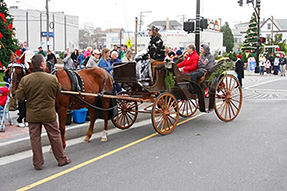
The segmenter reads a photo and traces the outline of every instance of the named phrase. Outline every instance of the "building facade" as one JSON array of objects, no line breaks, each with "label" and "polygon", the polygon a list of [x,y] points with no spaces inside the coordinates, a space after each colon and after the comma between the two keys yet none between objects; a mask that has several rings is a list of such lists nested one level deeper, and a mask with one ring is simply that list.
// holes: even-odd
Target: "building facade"
[{"label": "building facade", "polygon": [[[33,10],[25,10],[19,9],[15,6],[9,8],[9,12],[15,18],[13,23],[16,30],[16,37],[20,43],[24,44],[29,50],[36,51],[39,46],[42,46],[44,50],[47,50],[47,19],[45,11]],[[49,49],[53,51],[62,51],[69,47],[71,50],[79,47],[79,20],[78,16],[66,15],[62,12],[49,12],[49,30],[50,34],[49,43]]]}]

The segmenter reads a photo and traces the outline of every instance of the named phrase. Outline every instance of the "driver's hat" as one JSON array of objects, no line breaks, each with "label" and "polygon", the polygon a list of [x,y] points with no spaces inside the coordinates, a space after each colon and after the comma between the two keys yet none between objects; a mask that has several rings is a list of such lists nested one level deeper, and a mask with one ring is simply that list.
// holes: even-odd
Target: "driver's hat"
[{"label": "driver's hat", "polygon": [[148,27],[148,30],[153,30],[157,32],[159,31],[159,27],[158,27],[154,25],[150,26],[152,27]]}]

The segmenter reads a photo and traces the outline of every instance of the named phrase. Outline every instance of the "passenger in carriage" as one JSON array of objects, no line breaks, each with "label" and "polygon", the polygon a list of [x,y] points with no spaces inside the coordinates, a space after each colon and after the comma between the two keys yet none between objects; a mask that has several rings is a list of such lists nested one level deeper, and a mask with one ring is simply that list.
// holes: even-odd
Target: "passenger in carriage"
[{"label": "passenger in carriage", "polygon": [[[200,56],[197,68],[197,70],[191,73],[191,81],[195,83],[197,83],[197,82],[201,77],[205,75],[205,74],[208,70],[209,69],[214,66],[215,62],[214,56],[210,53],[210,49],[208,45],[202,44],[201,47],[201,51],[202,55]],[[193,86],[191,84],[190,88],[190,92],[192,93],[195,93],[195,90]]]},{"label": "passenger in carriage", "polygon": [[159,32],[159,28],[155,26],[153,26],[147,30],[149,30],[150,41],[148,46],[147,51],[150,56],[151,59],[163,61],[165,57],[165,48],[163,42],[163,41]]},{"label": "passenger in carriage", "polygon": [[199,57],[196,51],[196,48],[194,44],[191,44],[187,46],[187,58],[186,56],[185,60],[178,64],[177,65],[180,71],[184,74],[190,74],[195,71],[197,70],[198,63],[199,59]]}]

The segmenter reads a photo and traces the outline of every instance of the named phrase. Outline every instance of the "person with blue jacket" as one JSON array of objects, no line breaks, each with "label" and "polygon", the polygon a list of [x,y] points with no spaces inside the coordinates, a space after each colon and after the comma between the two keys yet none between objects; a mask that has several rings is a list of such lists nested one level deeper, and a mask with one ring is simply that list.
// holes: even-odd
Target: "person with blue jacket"
[{"label": "person with blue jacket", "polygon": [[110,76],[113,76],[112,73],[113,68],[111,63],[110,60],[110,50],[106,48],[105,47],[102,51],[102,57],[99,61],[98,66],[105,69],[107,71],[112,75]]}]

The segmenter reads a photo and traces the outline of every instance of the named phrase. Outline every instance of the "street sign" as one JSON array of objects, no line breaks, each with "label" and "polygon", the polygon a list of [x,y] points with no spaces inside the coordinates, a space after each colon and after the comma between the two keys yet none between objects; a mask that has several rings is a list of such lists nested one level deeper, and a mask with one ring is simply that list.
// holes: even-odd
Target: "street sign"
[{"label": "street sign", "polygon": [[[41,37],[47,37],[47,32],[41,32]],[[49,32],[49,37],[54,37],[54,32]]]},{"label": "street sign", "polygon": [[132,43],[130,40],[130,38],[126,43],[127,47],[130,48],[131,48],[133,44]]}]

